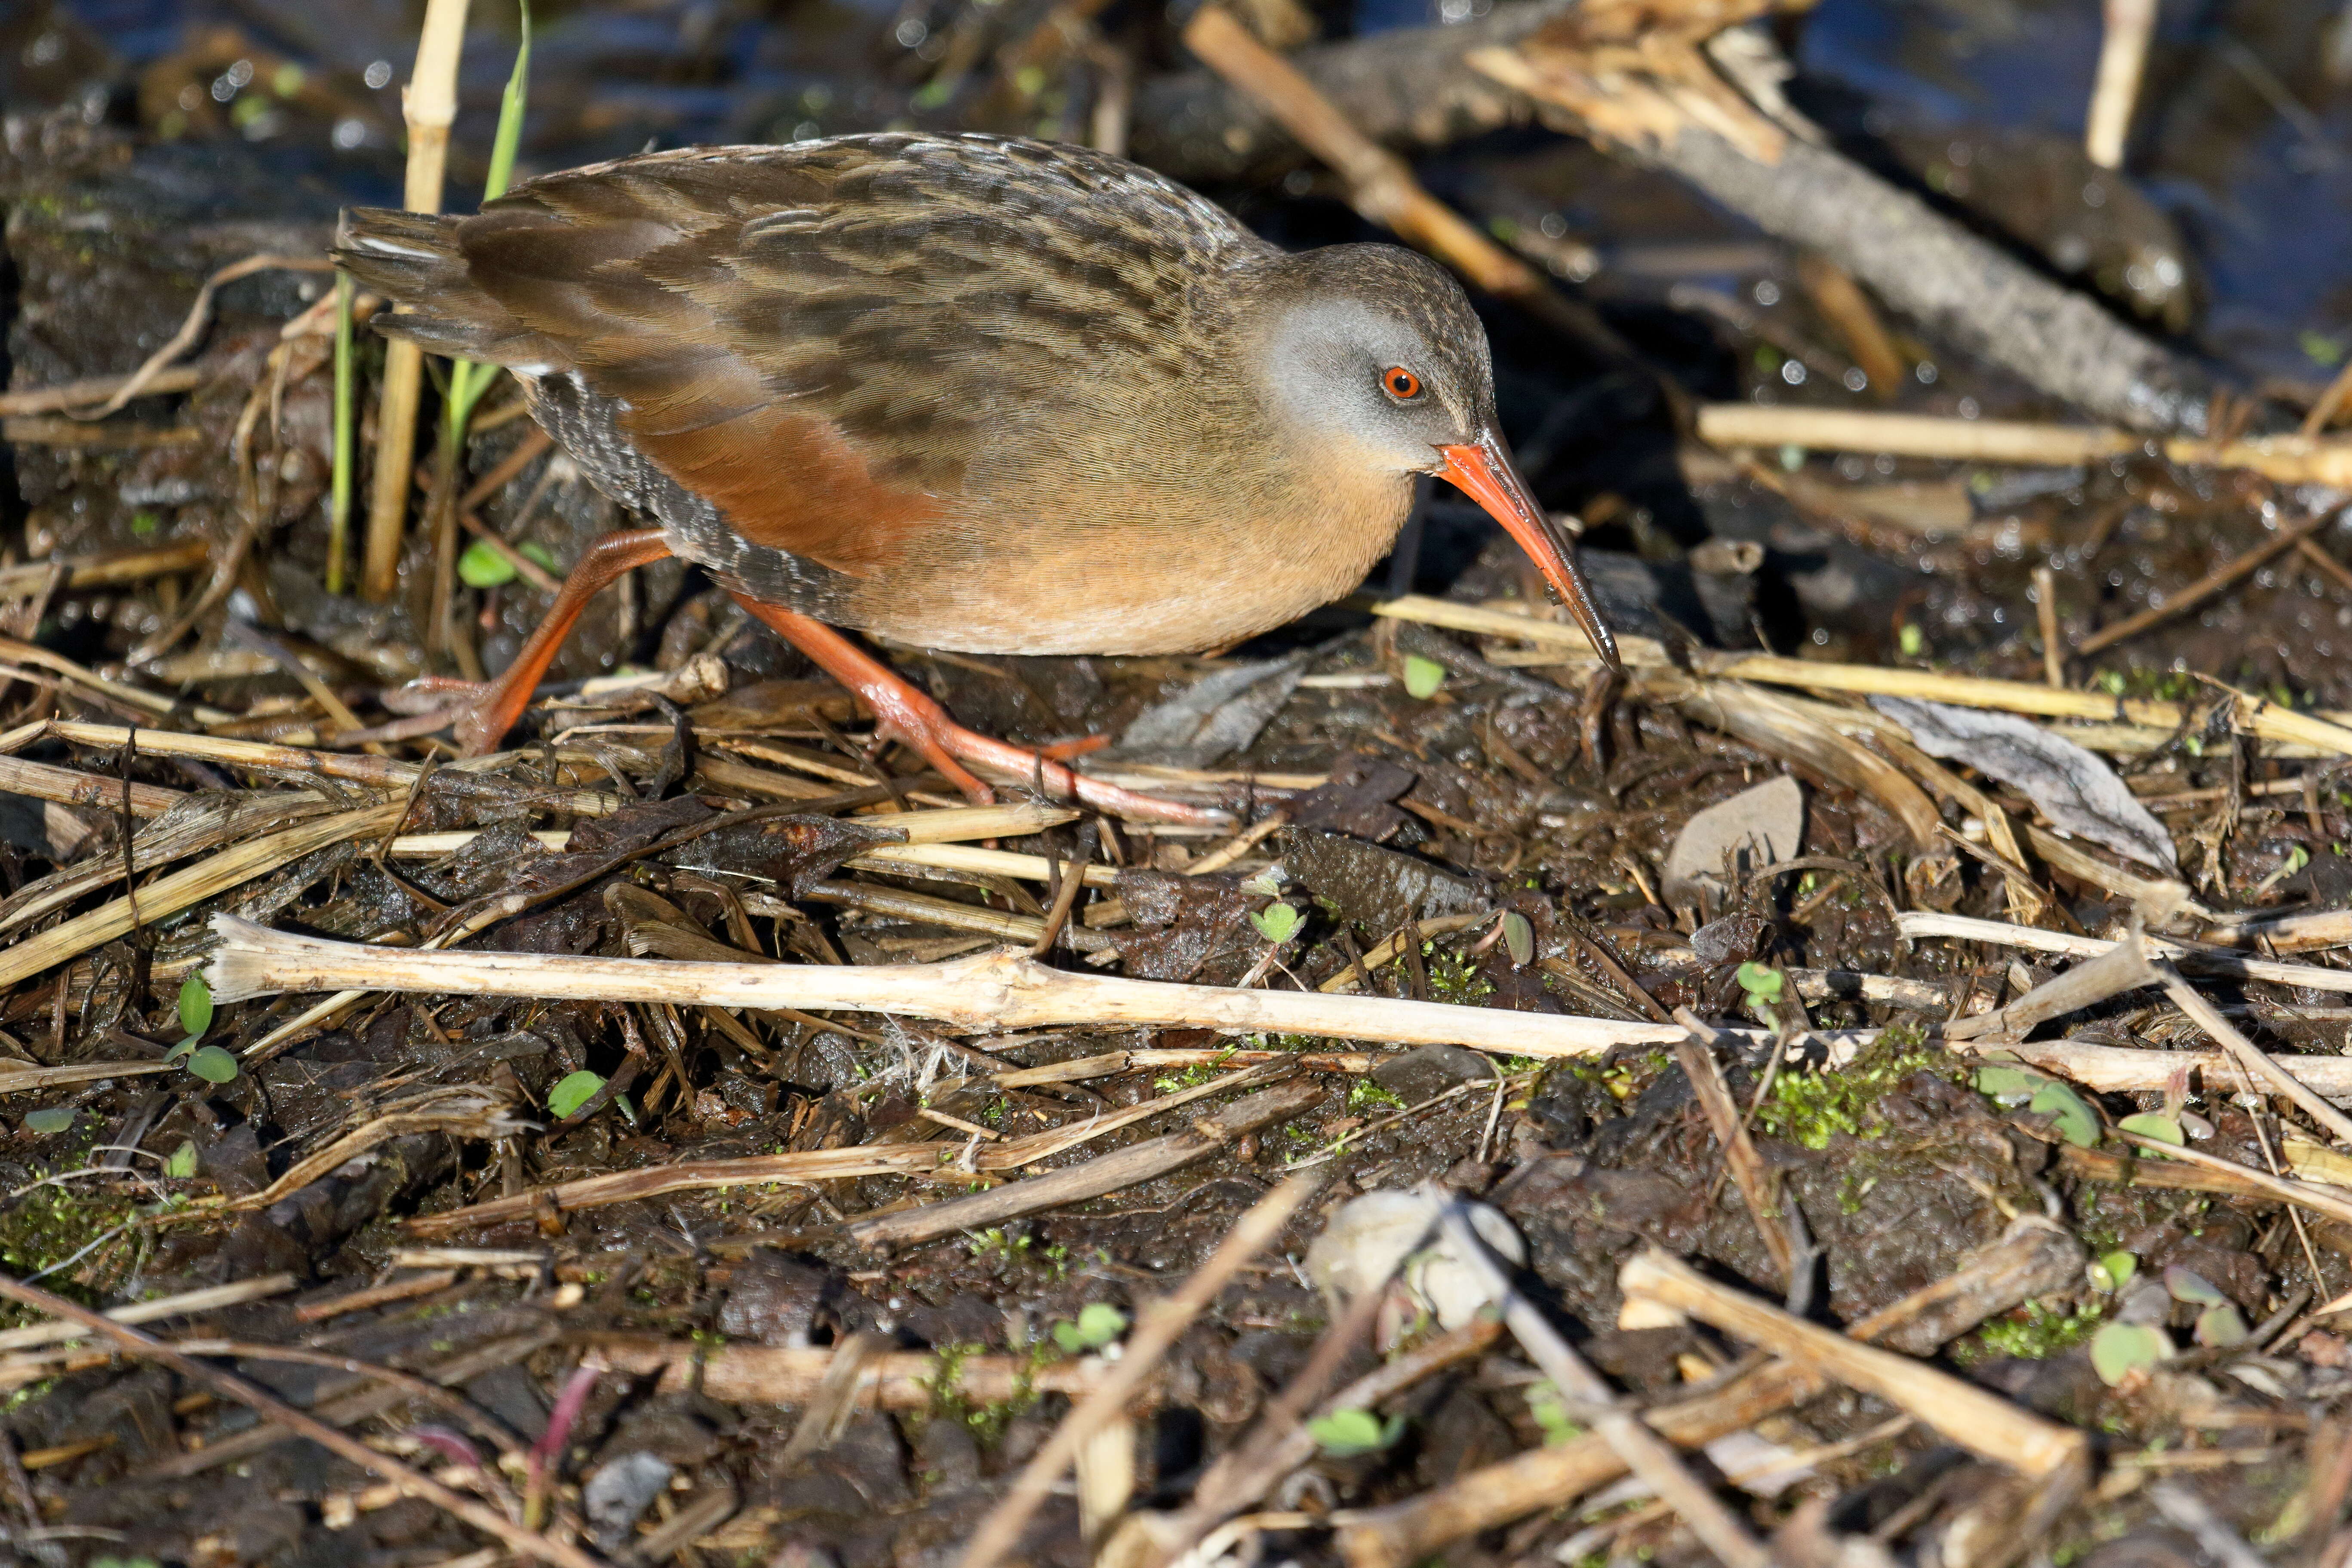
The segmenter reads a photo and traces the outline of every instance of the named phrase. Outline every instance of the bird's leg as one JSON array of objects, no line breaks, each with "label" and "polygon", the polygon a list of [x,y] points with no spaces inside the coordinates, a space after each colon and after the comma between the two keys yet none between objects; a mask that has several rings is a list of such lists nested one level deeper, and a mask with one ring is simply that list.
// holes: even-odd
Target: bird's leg
[{"label": "bird's leg", "polygon": [[673,554],[661,530],[605,533],[588,547],[562,584],[546,616],[512,662],[495,682],[482,685],[440,681],[411,683],[424,689],[472,693],[461,705],[418,720],[409,720],[345,737],[349,740],[428,732],[415,727],[423,721],[436,729],[455,718],[454,737],[463,755],[479,755],[493,749],[520,717],[557,652],[593,595],[629,571]]},{"label": "bird's leg", "polygon": [[1046,793],[1129,817],[1189,824],[1222,824],[1229,820],[1224,813],[1172,803],[1085,777],[1031,751],[976,733],[957,724],[940,704],[829,626],[737,593],[737,601],[839,682],[857,694],[876,714],[884,729],[916,750],[970,798],[982,804],[994,800],[993,792],[961,763],[979,763],[1017,779],[1038,782]]}]

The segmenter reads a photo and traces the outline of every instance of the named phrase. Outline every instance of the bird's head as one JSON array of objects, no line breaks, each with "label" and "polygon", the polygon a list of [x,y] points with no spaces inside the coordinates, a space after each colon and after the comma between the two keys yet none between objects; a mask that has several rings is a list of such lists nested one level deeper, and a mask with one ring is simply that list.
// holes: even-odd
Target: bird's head
[{"label": "bird's head", "polygon": [[1482,325],[1460,286],[1438,266],[1410,251],[1385,245],[1347,245],[1282,257],[1269,264],[1253,296],[1261,314],[1262,363],[1268,402],[1295,437],[1375,469],[1443,477],[1483,506],[1533,559],[1610,667],[1619,667],[1618,651],[1559,530],[1538,506],[1508,455],[1496,422],[1490,350]]}]

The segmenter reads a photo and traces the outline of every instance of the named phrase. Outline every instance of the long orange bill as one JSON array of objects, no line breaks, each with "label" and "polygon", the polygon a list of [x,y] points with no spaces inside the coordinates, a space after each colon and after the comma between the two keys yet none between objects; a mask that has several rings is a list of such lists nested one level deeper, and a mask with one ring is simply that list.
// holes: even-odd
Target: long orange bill
[{"label": "long orange bill", "polygon": [[1446,460],[1439,474],[1485,508],[1528,553],[1572,613],[1602,659],[1613,670],[1622,670],[1618,648],[1572,560],[1567,543],[1531,495],[1495,432],[1487,429],[1475,443],[1446,445],[1436,448]]}]

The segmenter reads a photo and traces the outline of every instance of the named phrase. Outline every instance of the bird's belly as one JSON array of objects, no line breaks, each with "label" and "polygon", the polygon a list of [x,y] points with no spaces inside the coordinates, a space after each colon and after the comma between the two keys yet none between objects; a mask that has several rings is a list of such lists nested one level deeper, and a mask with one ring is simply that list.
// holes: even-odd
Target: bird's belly
[{"label": "bird's belly", "polygon": [[1358,516],[1351,527],[1297,531],[1268,527],[1207,537],[1197,528],[1125,527],[1059,532],[1008,549],[1002,540],[975,568],[912,566],[863,582],[852,592],[852,620],[863,629],[905,643],[976,653],[1048,655],[1184,653],[1220,648],[1287,622],[1354,589],[1394,538],[1399,518]]}]

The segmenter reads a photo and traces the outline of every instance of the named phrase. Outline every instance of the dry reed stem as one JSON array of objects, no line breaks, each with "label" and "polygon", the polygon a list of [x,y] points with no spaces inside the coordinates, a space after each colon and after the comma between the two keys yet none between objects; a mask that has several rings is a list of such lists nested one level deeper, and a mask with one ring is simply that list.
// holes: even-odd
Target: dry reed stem
[{"label": "dry reed stem", "polygon": [[[281,1273],[243,1281],[187,1291],[107,1310],[104,1316],[115,1322],[135,1326],[174,1316],[192,1315],[266,1299],[295,1289],[294,1276]],[[89,1338],[86,1330],[70,1321],[53,1321],[0,1332],[0,1352],[12,1352]]]},{"label": "dry reed stem", "polygon": [[[237,721],[241,716],[194,703],[183,709],[173,700],[131,685],[97,675],[60,655],[15,639],[0,637],[0,658],[50,672],[124,706],[143,710],[165,720],[182,712],[202,724],[221,724]],[[119,727],[110,727],[118,736],[128,732]],[[142,744],[147,732],[142,730]]]},{"label": "dry reed stem", "polygon": [[182,1070],[174,1064],[160,1062],[127,1062],[101,1061],[55,1067],[18,1067],[15,1063],[0,1062],[0,1095],[28,1092],[115,1078],[156,1075]]},{"label": "dry reed stem", "polygon": [[1773,1198],[1771,1177],[1751,1139],[1710,1047],[1696,1038],[1687,1038],[1675,1046],[1675,1055],[1722,1151],[1727,1166],[1783,1288],[1793,1281],[1796,1261],[1788,1229]]},{"label": "dry reed stem", "polygon": [[184,797],[182,792],[133,782],[126,789],[123,780],[0,755],[0,790],[70,805],[120,812],[127,802],[131,815],[146,819],[157,816]]},{"label": "dry reed stem", "polygon": [[2308,540],[2318,528],[2334,521],[2336,511],[2327,507],[2289,527],[2280,529],[2262,542],[2182,588],[2122,620],[2082,639],[2074,649],[2077,656],[2088,657],[2194,607],[2247,576],[2282,552]]},{"label": "dry reed stem", "polygon": [[226,1002],[279,992],[388,988],[437,994],[654,1002],[740,1008],[857,1011],[933,1017],[972,1031],[1079,1024],[1203,1027],[1423,1044],[1454,1044],[1508,1054],[1545,1057],[1588,1057],[1617,1045],[1671,1044],[1685,1033],[1679,1027],[1368,997],[1173,984],[1059,972],[1014,954],[982,954],[933,965],[841,966],[704,963],[494,952],[389,950],[278,932],[224,913],[213,921],[222,942],[206,971],[215,996]]},{"label": "dry reed stem", "polygon": [[[594,1333],[584,1339],[617,1372],[636,1376],[658,1375],[664,1390],[693,1389],[724,1403],[792,1407],[804,1405],[814,1395],[833,1364],[835,1352],[829,1348],[789,1349],[739,1343],[716,1346],[622,1334]],[[975,1355],[957,1359],[953,1387],[940,1387],[941,1358],[932,1352],[889,1352],[866,1358],[858,1372],[856,1403],[876,1410],[919,1410],[933,1405],[941,1395],[955,1394],[978,1405],[994,1405],[1021,1396],[1023,1390],[1082,1397],[1099,1386],[1112,1364],[1092,1356],[1036,1365],[1026,1356]]]},{"label": "dry reed stem", "polygon": [[[1105,1195],[1181,1169],[1244,1137],[1303,1113],[1324,1100],[1326,1091],[1318,1083],[1293,1083],[1265,1090],[1194,1121],[1187,1131],[1118,1150],[1076,1165],[947,1201],[852,1223],[844,1233],[860,1246],[881,1249],[916,1246],[964,1231],[978,1231],[1022,1216]],[[1244,1074],[1213,1087],[1231,1088]]]},{"label": "dry reed stem", "polygon": [[2109,170],[2121,168],[2158,12],[2157,0],[2105,0],[2103,37],[2086,119],[2085,150],[2089,162]]},{"label": "dry reed stem", "polygon": [[[58,413],[110,397],[141,375],[136,372],[127,374],[105,375],[0,394],[0,418]],[[207,366],[189,365],[162,369],[146,376],[140,391],[145,395],[158,395],[190,391],[201,384],[213,371]]]},{"label": "dry reed stem", "polygon": [[156,384],[170,364],[199,342],[210,319],[212,303],[220,287],[264,269],[289,269],[310,271],[331,271],[331,263],[320,257],[292,257],[259,253],[222,268],[205,279],[191,309],[173,335],[94,407],[73,411],[73,417],[95,420],[111,415],[142,394],[161,389]]},{"label": "dry reed stem", "polygon": [[[378,405],[378,430],[362,575],[362,595],[373,603],[390,599],[397,587],[400,548],[405,522],[417,417],[423,381],[423,353],[415,344],[398,339],[388,342]],[[457,83],[468,0],[427,0],[414,70],[402,98],[408,139],[404,202],[410,211],[436,214],[441,208],[449,132],[457,112]]]},{"label": "dry reed stem", "polygon": [[2027,466],[2076,466],[2154,450],[2176,465],[2248,468],[2283,484],[2318,483],[2352,489],[2352,442],[2290,435],[2220,442],[2196,437],[2155,438],[2111,426],[2082,426],[1828,409],[1706,404],[1698,410],[1698,437],[1717,448],[1783,447]]},{"label": "dry reed stem", "polygon": [[137,924],[155,922],[337,842],[384,833],[394,826],[404,806],[396,803],[316,819],[232,847],[139,888],[135,896],[113,900],[0,952],[0,989],[10,987],[50,967],[131,931]]},{"label": "dry reed stem", "polygon": [[1625,1294],[1673,1309],[1898,1407],[1973,1453],[2041,1480],[2088,1466],[2089,1444],[2086,1435],[2027,1412],[1994,1394],[1907,1356],[1869,1346],[1706,1278],[1677,1258],[1652,1247],[1625,1263],[1618,1279]]},{"label": "dry reed stem", "polygon": [[2225,1174],[2245,1190],[2256,1191],[2277,1201],[2293,1204],[2341,1222],[2352,1224],[2352,1196],[2326,1185],[2278,1176],[2189,1146],[2174,1145],[2118,1130],[2111,1135],[2147,1152]]},{"label": "dry reed stem", "polygon": [[[2106,939],[2045,931],[1971,917],[1913,910],[1897,915],[1898,933],[1913,940],[1934,937],[1989,942],[2079,958],[2096,957],[2115,945]],[[2352,972],[2248,957],[2231,950],[2197,945],[2152,935],[2143,938],[2149,952],[2178,962],[2186,962],[2224,976],[2264,980],[2337,993],[2352,993]]]},{"label": "dry reed stem", "polygon": [[[2175,1072],[2185,1069],[2204,1076],[2210,1082],[2224,1073],[2234,1087],[2242,1077],[2242,1069],[2228,1054],[2218,1051],[2138,1048],[2066,1039],[2021,1043],[1997,1041],[1961,1045],[1968,1051],[1999,1052],[2029,1065],[2072,1079],[2098,1092],[2163,1090]],[[2299,1080],[2332,1101],[2352,1105],[2352,1058],[2333,1056],[2287,1055],[2273,1058]]]},{"label": "dry reed stem", "polygon": [[960,1562],[960,1568],[993,1568],[1015,1545],[1029,1521],[1092,1435],[1119,1415],[1130,1396],[1140,1390],[1169,1349],[1245,1263],[1274,1243],[1295,1212],[1322,1184],[1318,1177],[1297,1174],[1268,1194],[1240,1218],[1224,1240],[1172,1296],[1144,1308],[1120,1359],[1099,1384],[1071,1410],[979,1527]]},{"label": "dry reed stem", "polygon": [[2284,1095],[2329,1131],[2338,1143],[2352,1143],[2352,1121],[2229,1023],[2216,1008],[2189,986],[2171,965],[2158,965],[2156,973],[2168,996],[2186,1016],[2217,1042],[2251,1077],[2266,1082],[2273,1091]]},{"label": "dry reed stem", "polygon": [[[680,1163],[587,1177],[406,1222],[412,1233],[427,1235],[530,1215],[543,1198],[566,1210],[600,1206],[679,1192],[886,1174],[932,1176],[961,1183],[1027,1165],[1206,1097],[1261,1082],[1267,1074],[1247,1070],[1112,1112],[965,1152],[947,1143],[878,1144]],[[1295,1115],[1283,1089],[1240,1101],[1201,1121],[1214,1130],[1231,1117],[1237,1127],[1262,1110]],[[1119,1152],[1129,1156],[1150,1145],[1137,1145]],[[1055,1174],[1075,1176],[1091,1165]]]},{"label": "dry reed stem", "polygon": [[1985,1014],[1953,1020],[1944,1025],[1943,1037],[1948,1042],[1965,1042],[1996,1036],[2020,1037],[2042,1022],[2095,1005],[2130,989],[2165,984],[2165,974],[2148,963],[2143,952],[2141,932],[2135,928],[2124,940],[2115,942],[2105,952],[2080,963],[2005,1005]]},{"label": "dry reed stem", "polygon": [[210,542],[202,538],[188,538],[146,549],[74,558],[61,562],[36,562],[0,569],[0,598],[11,598],[39,591],[57,569],[63,568],[59,589],[75,590],[122,585],[189,572],[204,565],[210,556]]},{"label": "dry reed stem", "polygon": [[249,1408],[260,1418],[315,1442],[337,1455],[504,1542],[515,1554],[567,1568],[607,1568],[597,1557],[569,1542],[524,1529],[493,1509],[457,1493],[239,1377],[201,1361],[85,1307],[9,1277],[0,1276],[0,1295],[93,1331],[131,1356],[163,1365],[182,1378]]}]

